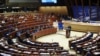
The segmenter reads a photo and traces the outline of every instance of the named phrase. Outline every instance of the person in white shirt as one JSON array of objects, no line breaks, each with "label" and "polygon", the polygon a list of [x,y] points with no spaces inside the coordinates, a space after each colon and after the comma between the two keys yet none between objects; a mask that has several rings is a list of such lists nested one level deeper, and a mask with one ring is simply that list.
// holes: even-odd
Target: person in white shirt
[{"label": "person in white shirt", "polygon": [[4,23],[2,24],[6,23],[3,19],[1,22],[2,23]]}]

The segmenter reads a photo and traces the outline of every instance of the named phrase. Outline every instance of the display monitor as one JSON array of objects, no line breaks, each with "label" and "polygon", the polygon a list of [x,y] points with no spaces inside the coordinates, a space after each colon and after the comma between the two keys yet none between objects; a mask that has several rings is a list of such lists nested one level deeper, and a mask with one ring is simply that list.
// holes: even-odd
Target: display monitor
[{"label": "display monitor", "polygon": [[40,2],[45,3],[52,3],[56,4],[57,2],[57,0],[43,0]]}]

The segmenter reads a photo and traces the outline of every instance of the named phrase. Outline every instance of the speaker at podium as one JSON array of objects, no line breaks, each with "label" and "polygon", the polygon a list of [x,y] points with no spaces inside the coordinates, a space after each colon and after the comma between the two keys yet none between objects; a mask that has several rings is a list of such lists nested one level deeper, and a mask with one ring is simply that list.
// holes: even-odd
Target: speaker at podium
[{"label": "speaker at podium", "polygon": [[67,26],[66,31],[66,37],[69,38],[71,33],[71,26]]}]

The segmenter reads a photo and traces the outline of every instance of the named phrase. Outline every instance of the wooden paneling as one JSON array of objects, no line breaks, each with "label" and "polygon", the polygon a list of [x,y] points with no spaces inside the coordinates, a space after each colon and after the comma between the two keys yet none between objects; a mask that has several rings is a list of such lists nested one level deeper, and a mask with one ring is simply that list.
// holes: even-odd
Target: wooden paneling
[{"label": "wooden paneling", "polygon": [[48,28],[50,29],[45,29],[40,31],[33,34],[33,41],[42,36],[55,33],[57,32],[57,28]]},{"label": "wooden paneling", "polygon": [[65,6],[42,6],[39,8],[39,12],[45,13],[49,13],[62,14],[68,14],[67,7]]}]

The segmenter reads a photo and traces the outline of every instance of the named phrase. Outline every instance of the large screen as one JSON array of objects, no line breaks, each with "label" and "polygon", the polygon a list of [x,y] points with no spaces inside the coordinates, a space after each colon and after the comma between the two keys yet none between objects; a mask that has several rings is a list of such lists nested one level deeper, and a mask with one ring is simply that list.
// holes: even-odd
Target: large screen
[{"label": "large screen", "polygon": [[57,3],[57,0],[42,0],[42,3]]},{"label": "large screen", "polygon": [[[78,7],[74,6],[73,5],[73,10],[74,18],[84,21],[85,20],[90,20],[95,21],[99,20],[98,17],[100,17],[100,13],[99,15],[100,11],[100,10],[99,7],[98,10],[96,6],[91,6],[91,11],[89,6],[84,6],[84,8],[81,6],[76,6]],[[90,14],[90,12],[91,12],[91,13]],[[98,14],[98,15],[97,16],[97,14]]]}]

